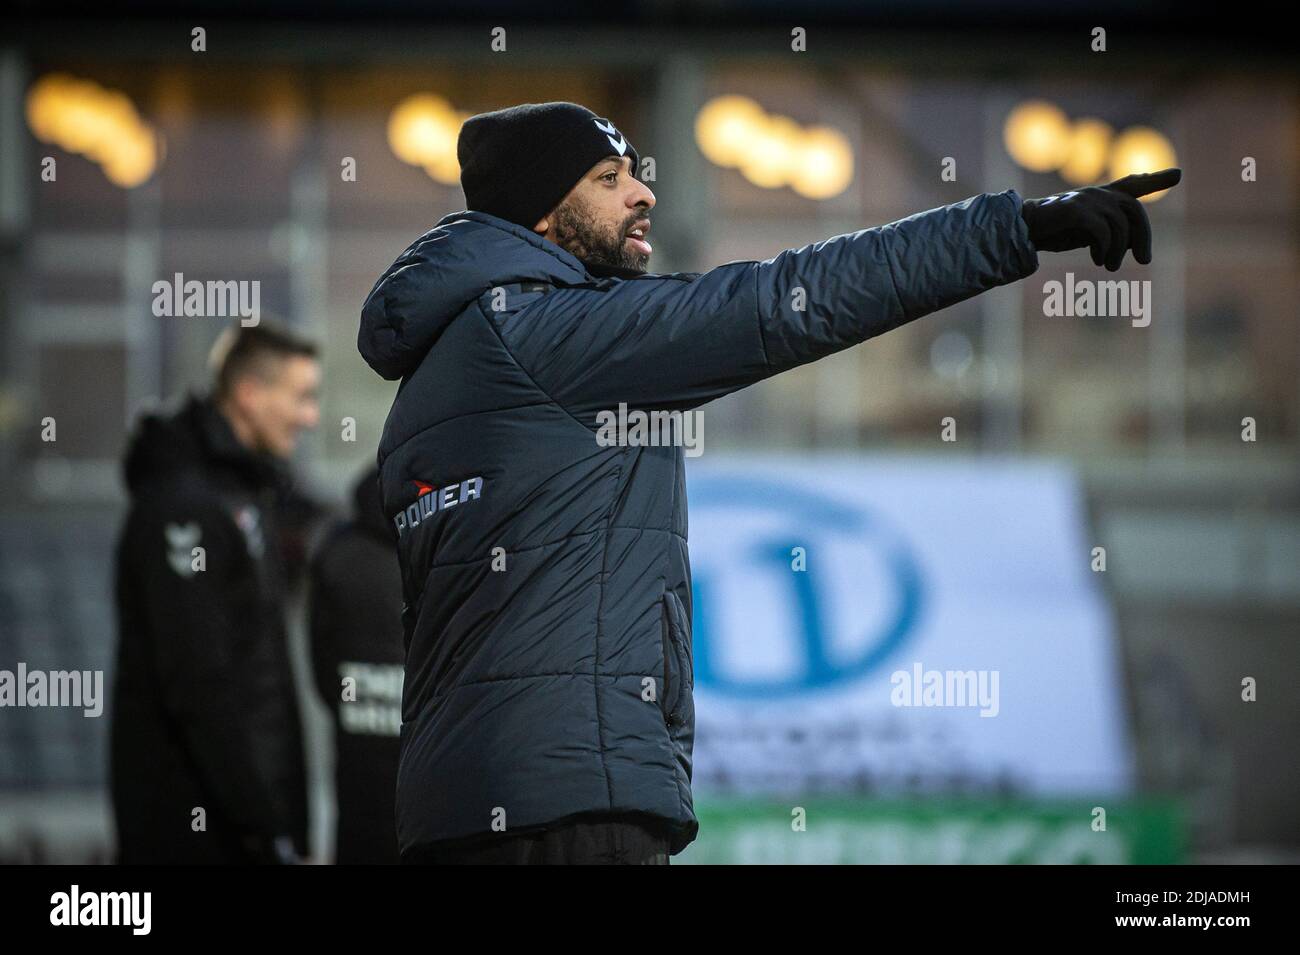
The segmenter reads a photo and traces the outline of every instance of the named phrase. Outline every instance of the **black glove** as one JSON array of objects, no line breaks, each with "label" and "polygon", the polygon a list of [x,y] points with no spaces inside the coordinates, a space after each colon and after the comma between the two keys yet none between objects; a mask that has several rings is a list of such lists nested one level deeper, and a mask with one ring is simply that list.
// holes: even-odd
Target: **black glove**
[{"label": "black glove", "polygon": [[1159,172],[1130,175],[1103,186],[1092,186],[1022,203],[1021,214],[1028,228],[1031,241],[1037,251],[1061,252],[1089,246],[1094,264],[1113,272],[1120,268],[1126,250],[1131,248],[1137,261],[1143,265],[1151,262],[1151,230],[1146,212],[1138,197],[1170,188],[1181,180],[1181,168],[1171,168]]}]

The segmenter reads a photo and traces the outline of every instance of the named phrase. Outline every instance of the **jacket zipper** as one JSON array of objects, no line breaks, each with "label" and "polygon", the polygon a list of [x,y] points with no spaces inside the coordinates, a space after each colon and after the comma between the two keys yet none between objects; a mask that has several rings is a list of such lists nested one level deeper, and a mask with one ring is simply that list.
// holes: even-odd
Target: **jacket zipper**
[{"label": "jacket zipper", "polygon": [[661,601],[662,611],[662,647],[664,659],[664,671],[662,701],[662,709],[668,723],[672,724],[672,715],[668,706],[670,695],[670,671],[671,635],[669,630],[670,624],[668,603],[666,597]]}]

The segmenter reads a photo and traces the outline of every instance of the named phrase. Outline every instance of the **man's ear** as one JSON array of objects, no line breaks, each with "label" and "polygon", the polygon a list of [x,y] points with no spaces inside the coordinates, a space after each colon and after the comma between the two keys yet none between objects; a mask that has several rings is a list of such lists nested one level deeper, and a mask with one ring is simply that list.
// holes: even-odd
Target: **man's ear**
[{"label": "man's ear", "polygon": [[256,403],[257,396],[257,384],[253,375],[246,373],[232,383],[230,390],[230,403],[242,412],[249,407]]}]

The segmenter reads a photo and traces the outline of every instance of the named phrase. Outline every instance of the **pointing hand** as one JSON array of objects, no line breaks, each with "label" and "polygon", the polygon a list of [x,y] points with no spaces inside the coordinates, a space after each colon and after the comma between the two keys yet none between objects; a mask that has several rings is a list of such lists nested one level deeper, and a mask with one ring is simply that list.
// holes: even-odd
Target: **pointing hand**
[{"label": "pointing hand", "polygon": [[1025,200],[1022,205],[1022,216],[1029,230],[1030,239],[1036,250],[1058,252],[1088,247],[1094,264],[1113,272],[1119,269],[1126,251],[1132,249],[1135,259],[1143,265],[1151,262],[1151,229],[1147,214],[1138,197],[1173,187],[1181,180],[1181,168],[1171,168],[1153,173],[1133,174],[1105,185],[1082,188],[1040,199]]}]

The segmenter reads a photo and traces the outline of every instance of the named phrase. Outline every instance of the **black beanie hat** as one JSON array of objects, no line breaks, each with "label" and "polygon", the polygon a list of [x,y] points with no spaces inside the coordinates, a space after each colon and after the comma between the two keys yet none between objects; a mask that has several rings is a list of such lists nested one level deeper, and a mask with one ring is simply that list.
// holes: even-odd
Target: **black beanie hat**
[{"label": "black beanie hat", "polygon": [[638,174],[639,156],[613,124],[584,107],[567,101],[536,104],[524,104],[473,116],[464,122],[458,137],[457,155],[461,168],[461,181],[469,209],[498,216],[529,229],[556,207],[586,172],[607,156],[629,156],[633,176]]}]

